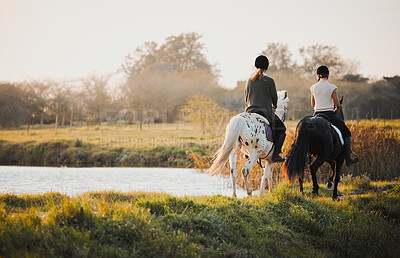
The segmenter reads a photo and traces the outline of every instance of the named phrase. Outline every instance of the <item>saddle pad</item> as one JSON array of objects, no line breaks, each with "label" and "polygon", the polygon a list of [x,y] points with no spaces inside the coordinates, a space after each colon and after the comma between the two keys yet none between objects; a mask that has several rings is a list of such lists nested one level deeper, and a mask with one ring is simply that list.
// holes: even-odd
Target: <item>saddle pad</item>
[{"label": "saddle pad", "polygon": [[269,141],[273,142],[273,135],[272,130],[270,126],[268,124],[264,123],[266,134],[268,142]]},{"label": "saddle pad", "polygon": [[337,133],[339,137],[341,144],[342,145],[344,145],[344,142],[342,134],[338,128],[332,124],[331,125],[334,130],[335,128],[335,130]]}]

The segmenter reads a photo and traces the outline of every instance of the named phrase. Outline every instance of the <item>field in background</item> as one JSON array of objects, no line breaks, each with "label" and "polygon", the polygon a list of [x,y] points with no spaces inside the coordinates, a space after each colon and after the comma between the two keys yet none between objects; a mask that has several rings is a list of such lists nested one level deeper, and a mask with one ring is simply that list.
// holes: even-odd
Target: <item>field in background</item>
[{"label": "field in background", "polygon": [[182,123],[175,123],[171,124],[162,123],[158,124],[144,124],[141,131],[138,125],[96,126],[86,127],[58,128],[56,134],[54,127],[47,126],[46,128],[41,129],[37,126],[31,128],[29,134],[25,129],[13,130],[0,130],[0,140],[18,143],[30,141],[34,141],[38,143],[51,141],[68,140],[74,140],[78,139],[84,142],[105,147],[145,147],[168,146],[180,146],[185,143],[190,142],[201,144],[209,144],[214,142],[218,143],[222,141],[224,136],[216,137],[211,137],[202,134],[201,130],[189,125]]},{"label": "field in background", "polygon": [[[1,164],[16,165],[38,165],[97,166],[173,166],[179,163],[179,167],[193,166],[206,170],[211,164],[213,156],[224,140],[224,134],[217,137],[202,134],[201,130],[186,124],[180,123],[170,124],[145,124],[142,131],[138,126],[104,126],[59,128],[56,135],[54,128],[49,128],[40,129],[35,126],[28,135],[27,130],[0,130],[0,149],[0,158]],[[346,121],[352,133],[352,150],[359,155],[361,162],[348,168],[343,166],[344,174],[361,175],[367,175],[374,180],[391,180],[400,176],[400,120],[362,120],[358,121]],[[287,126],[287,137],[283,149],[286,154],[294,139],[294,132],[297,121],[288,121]],[[258,187],[263,170],[256,166],[251,176],[253,187]],[[324,180],[330,173],[329,167],[325,165],[321,167],[320,180]],[[280,163],[274,166],[275,180],[280,181]],[[240,156],[239,163],[239,168],[244,165],[244,160]],[[122,163],[122,158],[125,154],[131,156]],[[225,174],[229,177],[229,172],[226,168]],[[54,142],[64,142],[61,144],[54,144]],[[307,171],[305,176],[310,176]]]},{"label": "field in background", "polygon": [[[14,143],[18,143],[34,141],[38,143],[51,141],[70,140],[74,140],[78,139],[86,143],[100,145],[103,147],[145,147],[168,146],[178,146],[190,142],[200,144],[222,144],[225,136],[224,132],[220,135],[216,137],[212,137],[207,134],[203,135],[201,129],[184,123],[165,123],[153,124],[144,124],[142,130],[136,125],[124,125],[110,126],[106,125],[100,126],[75,126],[71,128],[67,127],[63,128],[58,128],[56,134],[54,126],[48,125],[41,129],[39,125],[32,126],[27,134],[26,127],[22,127],[12,130],[0,130],[0,140]],[[296,124],[294,121],[288,121],[286,125],[290,134],[293,134]]]}]

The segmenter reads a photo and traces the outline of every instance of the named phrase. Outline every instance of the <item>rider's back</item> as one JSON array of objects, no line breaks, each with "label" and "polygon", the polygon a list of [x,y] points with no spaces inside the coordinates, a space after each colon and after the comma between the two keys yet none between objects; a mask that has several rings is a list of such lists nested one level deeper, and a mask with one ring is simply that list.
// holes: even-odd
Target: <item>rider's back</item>
[{"label": "rider's back", "polygon": [[317,83],[311,86],[310,89],[312,95],[314,95],[315,100],[315,104],[314,108],[315,112],[330,111],[334,111],[334,106],[332,100],[332,94],[335,89],[337,89],[337,86],[328,82],[327,80],[322,80]]},{"label": "rider's back", "polygon": [[263,76],[263,80],[259,79],[255,80],[249,79],[246,86],[245,91],[245,102],[246,112],[251,113],[257,113],[264,116],[272,125],[274,121],[274,114],[272,109],[272,105],[276,107],[278,98],[275,83],[273,79],[267,76]]}]

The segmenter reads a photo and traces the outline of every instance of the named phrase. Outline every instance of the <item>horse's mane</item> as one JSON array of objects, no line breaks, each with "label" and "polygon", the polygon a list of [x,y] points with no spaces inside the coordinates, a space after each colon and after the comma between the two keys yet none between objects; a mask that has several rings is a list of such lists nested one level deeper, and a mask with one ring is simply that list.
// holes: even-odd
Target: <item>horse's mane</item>
[{"label": "horse's mane", "polygon": [[286,112],[288,105],[289,99],[287,96],[287,91],[278,91],[277,93],[278,95],[277,108],[275,112],[276,115],[284,122],[286,118]]}]

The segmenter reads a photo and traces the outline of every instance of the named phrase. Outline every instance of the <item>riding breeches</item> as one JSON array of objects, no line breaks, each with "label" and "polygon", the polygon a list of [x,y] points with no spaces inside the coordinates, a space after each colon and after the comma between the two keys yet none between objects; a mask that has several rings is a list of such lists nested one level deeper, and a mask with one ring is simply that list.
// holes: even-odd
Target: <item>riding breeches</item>
[{"label": "riding breeches", "polygon": [[275,124],[274,133],[274,140],[275,140],[281,135],[286,132],[286,128],[284,124],[279,118],[277,115],[275,115],[274,120],[274,126]]},{"label": "riding breeches", "polygon": [[344,139],[351,137],[351,133],[347,126],[346,125],[343,119],[336,115],[336,113],[332,111],[320,111],[314,113],[314,116],[318,114],[323,114],[329,117],[331,123],[337,127],[341,132],[343,136]]}]

